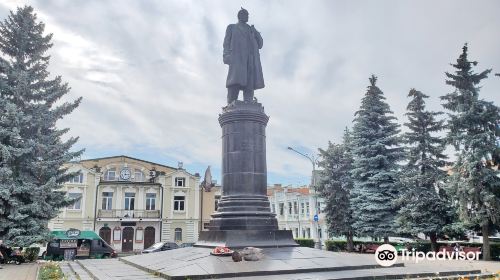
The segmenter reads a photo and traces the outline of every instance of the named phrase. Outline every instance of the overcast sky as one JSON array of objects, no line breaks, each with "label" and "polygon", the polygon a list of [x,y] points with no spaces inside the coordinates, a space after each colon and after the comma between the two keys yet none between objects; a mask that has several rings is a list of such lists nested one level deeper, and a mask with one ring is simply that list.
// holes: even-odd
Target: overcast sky
[{"label": "overcast sky", "polygon": [[[368,78],[372,73],[379,77],[378,84],[399,121],[403,123],[408,91],[413,87],[429,95],[428,108],[441,111],[439,97],[453,90],[445,84],[444,72],[453,70],[449,64],[456,60],[464,43],[469,42],[470,58],[479,62],[477,71],[492,68],[495,73],[500,72],[500,1],[268,1],[184,1],[63,0],[23,1],[0,0],[0,17],[4,20],[9,10],[24,4],[33,5],[41,21],[46,22],[46,31],[54,33],[50,69],[52,74],[61,76],[72,88],[68,98],[84,97],[81,106],[58,124],[71,129],[69,135],[81,137],[76,148],[86,148],[83,159],[123,154],[173,166],[182,160],[187,171],[203,173],[207,165],[211,165],[215,179],[220,179],[221,131],[217,118],[226,101],[225,81],[228,67],[222,63],[222,43],[226,26],[237,21],[236,15],[241,6],[250,11],[250,21],[262,35],[265,43],[261,53],[266,88],[256,91],[256,96],[263,104],[270,119],[267,129],[268,182],[298,185],[309,183],[311,163],[286,149],[288,145],[307,153],[317,153],[317,148],[325,148],[328,141],[339,142],[345,126],[352,127],[352,120],[369,83]],[[500,105],[500,78],[493,75],[482,83],[481,97]]]}]

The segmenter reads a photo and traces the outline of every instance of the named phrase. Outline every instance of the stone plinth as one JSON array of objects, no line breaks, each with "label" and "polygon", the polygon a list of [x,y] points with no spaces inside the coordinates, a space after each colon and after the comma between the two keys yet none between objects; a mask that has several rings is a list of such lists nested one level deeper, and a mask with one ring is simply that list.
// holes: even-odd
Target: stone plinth
[{"label": "stone plinth", "polygon": [[208,227],[209,231],[200,233],[199,242],[194,246],[226,246],[235,248],[248,246],[271,247],[298,246],[293,239],[291,231],[285,230],[278,230],[276,215],[272,213],[267,195],[267,179],[265,129],[269,118],[265,113],[261,103],[236,101],[224,108],[223,112],[219,117],[219,122],[222,128],[222,195],[218,205],[218,210],[213,215]]}]

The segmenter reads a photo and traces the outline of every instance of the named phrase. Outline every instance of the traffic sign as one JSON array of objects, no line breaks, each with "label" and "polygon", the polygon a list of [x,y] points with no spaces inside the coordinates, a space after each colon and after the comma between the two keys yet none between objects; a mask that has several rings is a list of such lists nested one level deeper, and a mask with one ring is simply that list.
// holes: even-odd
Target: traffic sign
[{"label": "traffic sign", "polygon": [[319,217],[316,213],[314,216],[314,221],[318,222],[319,221]]}]

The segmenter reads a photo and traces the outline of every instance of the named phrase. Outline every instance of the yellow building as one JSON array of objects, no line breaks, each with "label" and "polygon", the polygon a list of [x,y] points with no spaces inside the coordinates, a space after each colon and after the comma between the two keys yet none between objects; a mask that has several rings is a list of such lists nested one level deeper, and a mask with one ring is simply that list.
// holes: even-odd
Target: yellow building
[{"label": "yellow building", "polygon": [[92,230],[96,232],[119,252],[140,251],[161,240],[180,243],[195,243],[203,224],[200,218],[205,221],[214,210],[215,205],[214,198],[216,191],[207,192],[200,190],[200,178],[198,174],[190,174],[180,166],[176,168],[160,164],[125,156],[110,157],[91,159],[68,163],[65,167],[71,172],[79,172],[79,174],[63,185],[68,197],[79,198],[74,204],[62,210],[58,217],[49,222],[49,229],[54,230],[65,230],[72,228],[83,230]]}]

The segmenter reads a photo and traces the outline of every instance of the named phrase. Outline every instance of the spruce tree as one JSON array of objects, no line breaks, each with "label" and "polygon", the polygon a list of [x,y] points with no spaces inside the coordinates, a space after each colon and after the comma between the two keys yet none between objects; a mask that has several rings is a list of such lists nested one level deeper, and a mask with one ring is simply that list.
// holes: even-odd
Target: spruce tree
[{"label": "spruce tree", "polygon": [[72,203],[61,190],[63,182],[75,174],[68,174],[62,165],[79,155],[82,151],[74,152],[69,151],[78,138],[70,138],[66,142],[60,138],[69,130],[56,128],[56,122],[71,112],[79,105],[81,98],[71,102],[60,102],[61,97],[68,93],[69,87],[60,77],[50,78],[48,70],[49,57],[46,53],[50,49],[52,34],[44,35],[44,24],[38,21],[32,7],[25,6],[10,14],[0,25],[0,50],[2,58],[0,69],[0,239],[4,239],[7,244],[26,246],[46,239],[49,235],[47,225],[49,220],[56,217],[60,208]]},{"label": "spruce tree", "polygon": [[412,88],[407,96],[412,98],[407,107],[408,122],[404,124],[410,130],[403,135],[403,141],[406,145],[406,158],[408,162],[403,171],[404,175],[401,179],[402,185],[401,195],[399,200],[398,227],[401,232],[413,234],[423,233],[430,237],[433,250],[437,250],[437,235],[442,233],[444,226],[450,222],[450,208],[441,184],[447,178],[444,169],[446,162],[446,157],[443,153],[446,147],[446,141],[435,134],[444,129],[444,121],[435,118],[442,113],[426,111],[425,106],[425,100],[428,96]]},{"label": "spruce tree", "polygon": [[446,73],[447,79],[445,83],[455,88],[453,92],[441,97],[444,108],[450,111],[447,125],[449,130],[447,136],[448,140],[454,147],[457,152],[457,158],[452,168],[449,185],[449,189],[454,199],[458,203],[460,218],[471,226],[480,226],[483,237],[483,258],[487,260],[491,259],[489,242],[490,224],[498,224],[500,216],[500,176],[498,165],[493,156],[498,147],[498,137],[500,137],[500,117],[499,108],[491,102],[479,98],[480,82],[487,77],[491,69],[476,73],[473,69],[477,62],[468,60],[468,48],[466,43],[456,63],[451,65],[455,68],[455,73]]},{"label": "spruce tree", "polygon": [[353,221],[352,212],[350,205],[350,193],[353,185],[350,172],[352,168],[352,156],[350,152],[350,147],[351,143],[349,130],[346,127],[342,144],[333,144],[329,142],[327,150],[319,149],[320,155],[322,158],[318,165],[324,169],[321,172],[321,179],[318,185],[318,190],[326,202],[325,211],[326,219],[330,233],[336,236],[345,236],[347,240],[347,247],[348,251],[353,251],[353,238],[354,234],[352,226]]},{"label": "spruce tree", "polygon": [[353,190],[351,194],[351,207],[354,219],[353,228],[357,233],[374,237],[384,237],[384,241],[388,243],[388,236],[395,232],[395,219],[397,210],[395,204],[395,200],[398,196],[399,180],[399,162],[403,155],[398,134],[400,130],[395,118],[389,106],[385,101],[383,93],[376,85],[377,78],[373,75],[370,79],[370,85],[362,101],[360,108],[355,114],[352,136],[352,144],[353,166],[351,173],[353,180]]}]

